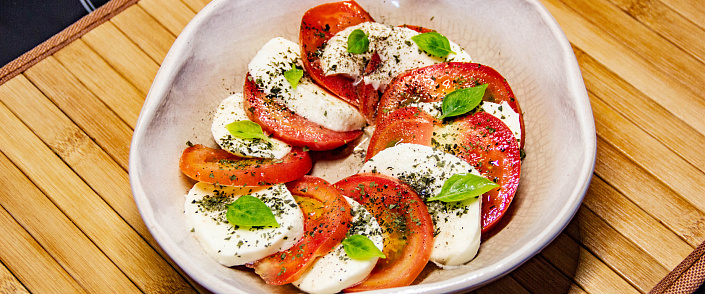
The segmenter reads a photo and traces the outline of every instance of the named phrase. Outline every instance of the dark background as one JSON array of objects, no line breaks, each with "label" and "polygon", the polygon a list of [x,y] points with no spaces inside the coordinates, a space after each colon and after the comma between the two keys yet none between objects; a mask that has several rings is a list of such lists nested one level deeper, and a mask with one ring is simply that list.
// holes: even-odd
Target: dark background
[{"label": "dark background", "polygon": [[[89,13],[79,0],[0,0],[0,67],[1,67],[43,42]],[[96,9],[110,0],[84,0],[85,3],[92,3]]]}]

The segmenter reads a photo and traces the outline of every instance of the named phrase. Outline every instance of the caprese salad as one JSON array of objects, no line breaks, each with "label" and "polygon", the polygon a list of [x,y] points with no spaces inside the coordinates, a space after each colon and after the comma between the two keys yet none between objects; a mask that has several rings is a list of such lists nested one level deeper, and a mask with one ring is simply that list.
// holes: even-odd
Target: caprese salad
[{"label": "caprese salad", "polygon": [[[180,170],[196,182],[185,198],[185,219],[205,252],[226,267],[242,265],[252,268],[269,285],[291,284],[308,293],[355,292],[411,285],[429,262],[446,269],[471,263],[480,248],[481,234],[494,228],[510,206],[518,185],[525,132],[521,109],[507,81],[490,66],[473,63],[469,54],[438,31],[410,25],[393,26],[377,22],[354,0],[319,5],[308,10],[302,18],[298,42],[278,37],[269,40],[250,61],[243,91],[224,99],[215,111],[211,131],[219,149],[189,143],[180,159]],[[346,152],[351,143],[365,151],[359,171],[333,183],[309,174],[321,154]]]}]

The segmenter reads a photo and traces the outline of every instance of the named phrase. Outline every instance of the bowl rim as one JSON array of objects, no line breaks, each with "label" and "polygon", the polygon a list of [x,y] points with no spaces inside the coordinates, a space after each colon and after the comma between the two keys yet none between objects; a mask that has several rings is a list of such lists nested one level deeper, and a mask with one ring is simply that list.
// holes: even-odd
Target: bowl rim
[{"label": "bowl rim", "polygon": [[[588,189],[594,171],[596,154],[596,131],[591,107],[580,69],[570,43],[553,16],[538,0],[521,0],[531,5],[544,21],[560,48],[566,75],[568,95],[572,97],[578,110],[575,114],[580,127],[579,131],[585,147],[580,155],[583,159],[579,164],[575,185],[567,197],[570,201],[564,206],[550,223],[525,245],[526,250],[513,252],[497,262],[479,270],[438,282],[395,288],[396,293],[447,292],[475,289],[501,278],[537,254],[555,239],[564,229],[576,213]],[[188,257],[158,224],[152,212],[152,207],[147,199],[139,168],[142,164],[137,152],[146,134],[146,124],[154,118],[158,104],[167,96],[169,86],[177,76],[172,65],[178,65],[177,61],[183,57],[189,47],[189,41],[197,31],[200,23],[217,11],[217,7],[227,0],[214,0],[207,5],[193,18],[176,39],[162,63],[157,73],[145,100],[134,130],[130,150],[128,171],[133,197],[142,218],[154,238],[162,248],[187,275],[204,287],[215,292],[247,293],[210,275],[205,275],[185,261]],[[368,293],[380,293],[386,291],[378,290]]]}]

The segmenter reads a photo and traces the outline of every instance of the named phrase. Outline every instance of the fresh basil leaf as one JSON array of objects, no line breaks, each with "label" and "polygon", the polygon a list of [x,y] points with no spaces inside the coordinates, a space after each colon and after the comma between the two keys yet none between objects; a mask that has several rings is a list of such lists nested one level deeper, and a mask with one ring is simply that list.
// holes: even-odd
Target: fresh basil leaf
[{"label": "fresh basil leaf", "polygon": [[447,57],[450,53],[457,54],[451,50],[449,41],[446,37],[439,33],[435,32],[427,32],[429,33],[424,33],[411,37],[411,40],[415,42],[419,47],[421,49],[427,53],[439,57]]},{"label": "fresh basil leaf", "polygon": [[292,68],[284,72],[284,76],[288,82],[292,85],[293,88],[296,88],[299,82],[303,76],[303,70],[298,68],[295,64],[292,64]]},{"label": "fresh basil leaf", "polygon": [[269,141],[269,136],[265,135],[260,125],[254,122],[247,120],[243,120],[239,121],[236,121],[226,125],[226,128],[230,133],[233,137],[244,139],[253,139],[257,138],[262,140]]},{"label": "fresh basil leaf", "polygon": [[347,52],[355,54],[359,54],[367,52],[369,48],[369,40],[365,32],[359,29],[356,29],[351,32],[348,38],[347,43]]},{"label": "fresh basil leaf", "polygon": [[440,119],[464,114],[477,107],[482,100],[486,89],[488,85],[486,83],[475,87],[459,89],[453,91],[445,96],[442,103],[442,115]]},{"label": "fresh basil leaf", "polygon": [[268,206],[258,198],[250,195],[243,195],[229,205],[226,213],[226,217],[229,222],[234,225],[251,227],[256,226],[279,227],[279,225],[274,216],[274,215]]},{"label": "fresh basil leaf", "polygon": [[351,259],[366,260],[374,257],[387,258],[374,244],[369,238],[363,235],[354,235],[348,237],[342,241],[343,246],[346,253]]},{"label": "fresh basil leaf", "polygon": [[426,201],[433,201],[438,200],[444,202],[462,201],[473,197],[477,197],[495,188],[499,187],[499,185],[483,177],[467,173],[461,173],[459,174],[455,174],[448,179],[444,184],[439,194],[433,197],[427,198]]}]

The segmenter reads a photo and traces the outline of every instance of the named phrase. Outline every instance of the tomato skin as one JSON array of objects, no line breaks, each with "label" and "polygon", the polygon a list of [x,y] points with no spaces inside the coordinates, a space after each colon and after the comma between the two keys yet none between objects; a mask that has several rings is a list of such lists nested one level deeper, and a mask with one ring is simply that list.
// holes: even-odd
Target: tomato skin
[{"label": "tomato skin", "polygon": [[[511,130],[499,119],[485,112],[479,112],[472,115],[463,116],[449,122],[446,127],[457,128],[457,136],[449,141],[434,137],[435,139],[433,147],[455,155],[473,165],[483,176],[498,183],[501,187],[483,194],[482,211],[482,233],[486,232],[496,225],[508,208],[512,201],[517,189],[520,177],[521,163],[518,145]],[[464,148],[470,146],[474,148]]]},{"label": "tomato skin", "polygon": [[253,121],[261,125],[264,131],[272,134],[277,138],[293,146],[305,146],[311,150],[318,151],[331,150],[346,144],[360,136],[363,132],[360,130],[344,132],[338,132],[323,127],[313,122],[294,113],[284,106],[275,102],[260,90],[249,74],[246,79],[244,88],[245,102],[244,104],[247,115]]},{"label": "tomato skin", "polygon": [[348,27],[362,23],[375,21],[356,1],[344,1],[324,4],[312,8],[305,12],[302,18],[299,37],[299,41],[302,50],[301,54],[306,71],[315,82],[345,101],[357,107],[360,105],[359,92],[368,91],[371,86],[365,86],[363,82],[358,86],[353,85],[354,79],[341,75],[325,76],[324,72],[320,65],[319,55],[318,51],[324,43],[337,33]]},{"label": "tomato skin", "polygon": [[407,107],[395,110],[378,123],[369,143],[366,158],[368,160],[382,150],[400,143],[409,143],[430,146],[433,133],[434,122],[437,120],[432,116],[416,107]]},{"label": "tomato skin", "polygon": [[232,154],[224,150],[211,148],[198,144],[186,148],[182,154],[179,165],[182,172],[192,179],[199,181],[224,185],[241,186],[261,186],[292,181],[301,178],[312,168],[312,161],[308,153],[299,148],[293,148],[291,152],[281,159],[244,158]]},{"label": "tomato skin", "polygon": [[[355,292],[406,286],[411,284],[421,272],[429,260],[433,246],[433,223],[424,203],[411,187],[397,179],[379,174],[365,173],[348,177],[334,184],[344,195],[353,199],[364,206],[378,220],[385,234],[385,247],[383,252],[388,258],[379,260],[368,278],[359,284],[344,290],[344,292]],[[399,219],[403,219],[406,230],[402,230],[397,224]]]},{"label": "tomato skin", "polygon": [[443,97],[454,90],[461,88],[465,88],[479,84],[489,84],[483,100],[488,102],[501,103],[506,101],[514,111],[520,115],[521,137],[521,149],[525,140],[525,136],[523,116],[518,102],[505,78],[491,67],[475,63],[451,62],[449,63],[441,63],[408,71],[394,78],[390,83],[380,100],[377,118],[378,123],[389,111],[406,106],[413,102],[432,102],[441,101]]},{"label": "tomato skin", "polygon": [[[300,241],[289,249],[269,256],[255,262],[247,266],[254,268],[256,273],[269,285],[282,285],[296,281],[315,261],[317,257],[325,255],[345,238],[351,219],[351,207],[343,197],[340,191],[321,178],[310,176],[305,176],[296,181],[287,183],[287,187],[300,204],[304,215],[304,235]],[[298,197],[304,198],[310,203],[314,203],[316,209],[311,209],[313,205],[302,205]]]}]

